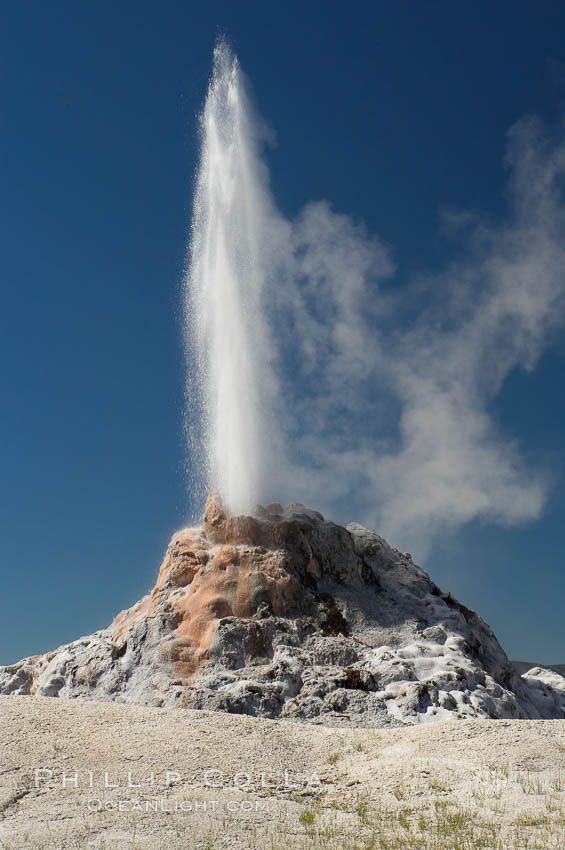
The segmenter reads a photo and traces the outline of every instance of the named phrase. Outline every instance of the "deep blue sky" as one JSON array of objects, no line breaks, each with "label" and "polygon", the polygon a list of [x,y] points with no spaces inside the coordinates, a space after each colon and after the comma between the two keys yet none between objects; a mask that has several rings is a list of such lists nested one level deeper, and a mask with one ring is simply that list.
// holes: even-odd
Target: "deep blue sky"
[{"label": "deep blue sky", "polygon": [[[101,627],[150,588],[171,532],[185,521],[188,511],[182,468],[182,359],[178,310],[197,153],[196,115],[205,93],[217,30],[227,32],[253,87],[258,107],[277,135],[277,146],[268,153],[274,194],[283,212],[292,216],[308,199],[331,198],[336,210],[362,218],[393,247],[395,259],[405,274],[438,266],[450,248],[437,227],[441,207],[477,209],[496,219],[504,210],[506,129],[526,112],[537,112],[557,133],[565,107],[565,6],[556,2],[442,3],[222,2],[55,2],[5,3],[0,31],[2,187],[1,423],[0,568],[2,572],[1,664],[50,648]],[[499,423],[522,441],[527,454],[554,468],[556,484],[542,520],[518,530],[473,524],[438,544],[424,565],[435,579],[488,619],[510,656],[549,662],[565,661],[563,552],[565,548],[564,403],[561,397],[565,344],[547,353],[533,374],[512,374],[494,408]]]}]

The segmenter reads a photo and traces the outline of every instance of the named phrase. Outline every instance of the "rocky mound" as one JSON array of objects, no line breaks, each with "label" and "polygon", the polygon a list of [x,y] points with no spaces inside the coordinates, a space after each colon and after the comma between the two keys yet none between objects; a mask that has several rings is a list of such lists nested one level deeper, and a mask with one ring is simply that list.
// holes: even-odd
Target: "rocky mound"
[{"label": "rocky mound", "polygon": [[297,503],[258,508],[256,517],[226,515],[214,494],[208,500],[201,528],[179,530],[170,542],[153,591],[134,606],[120,613],[109,627],[46,654],[27,658],[12,666],[0,668],[0,694],[55,696],[166,706],[212,709],[274,718],[281,717],[321,723],[360,726],[400,725],[450,717],[565,718],[565,678],[537,669],[521,677],[512,666],[488,625],[476,614],[439,589],[409,556],[391,548],[382,537],[354,523],[344,528]]}]

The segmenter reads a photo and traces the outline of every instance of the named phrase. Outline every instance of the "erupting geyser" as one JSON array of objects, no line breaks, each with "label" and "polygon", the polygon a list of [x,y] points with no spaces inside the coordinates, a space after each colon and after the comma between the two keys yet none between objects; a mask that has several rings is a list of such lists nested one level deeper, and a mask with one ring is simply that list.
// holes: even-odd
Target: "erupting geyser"
[{"label": "erupting geyser", "polygon": [[[325,439],[326,422],[340,418],[352,381],[361,367],[359,340],[373,353],[352,305],[369,303],[361,297],[364,270],[389,267],[377,241],[369,250],[353,228],[322,205],[310,205],[293,225],[283,219],[271,200],[266,172],[259,156],[260,126],[249,108],[237,62],[224,43],[215,50],[213,75],[201,119],[202,151],[196,188],[190,260],[185,292],[188,423],[193,479],[203,469],[194,508],[206,487],[220,492],[209,496],[199,525],[174,533],[152,591],[102,629],[42,655],[36,655],[0,669],[0,693],[120,701],[148,705],[209,709],[341,726],[375,727],[418,723],[450,718],[565,718],[565,678],[538,667],[519,677],[486,622],[437,586],[409,555],[391,547],[380,535],[355,522],[343,527],[295,501],[284,507],[272,500],[290,484],[301,492],[318,456],[310,442],[305,472],[294,462],[283,402],[303,429]],[[289,362],[298,370],[305,366],[307,406],[299,406],[285,379],[282,348],[293,349],[284,331],[284,300],[296,286],[303,290],[292,302],[303,335]],[[318,491],[328,490],[345,464],[352,467],[358,489],[364,470],[333,440]],[[354,391],[351,422],[369,415]]]},{"label": "erupting geyser", "polygon": [[263,166],[257,154],[257,128],[246,97],[238,61],[223,41],[215,48],[213,72],[201,120],[201,157],[196,185],[190,251],[190,264],[185,284],[185,320],[187,364],[187,432],[192,461],[202,467],[201,493],[214,488],[220,493],[227,508],[234,513],[250,513],[261,496],[261,485],[273,432],[268,423],[272,411],[269,339],[261,303],[267,272],[265,247],[269,240],[270,200]]},{"label": "erupting geyser", "polygon": [[[284,507],[273,500],[294,487],[302,498],[320,456],[317,446],[327,441],[314,488],[323,496],[341,475],[361,490],[369,458],[367,432],[354,428],[371,414],[370,392],[349,391],[382,351],[372,345],[375,330],[361,321],[360,310],[371,314],[366,283],[390,273],[391,266],[379,241],[369,240],[325,204],[308,205],[295,222],[286,221],[274,206],[260,152],[263,131],[248,102],[237,60],[223,42],[215,49],[213,73],[201,119],[201,155],[195,193],[189,267],[185,283],[185,332],[187,363],[187,417],[194,509],[203,506],[204,491],[212,489],[199,525],[174,533],[152,591],[115,617],[110,626],[46,653],[0,668],[0,694],[73,697],[218,710],[319,723],[372,727],[425,722],[452,717],[565,718],[565,677],[536,667],[520,678],[487,624],[474,612],[443,591],[406,555],[360,524],[338,525],[296,501]],[[291,442],[301,428],[310,439],[297,451]],[[394,490],[398,479],[386,476],[386,464],[379,472]],[[352,452],[351,428],[363,454]],[[378,389],[379,372],[371,374],[370,390]],[[290,429],[285,410],[290,409],[297,427]]]}]

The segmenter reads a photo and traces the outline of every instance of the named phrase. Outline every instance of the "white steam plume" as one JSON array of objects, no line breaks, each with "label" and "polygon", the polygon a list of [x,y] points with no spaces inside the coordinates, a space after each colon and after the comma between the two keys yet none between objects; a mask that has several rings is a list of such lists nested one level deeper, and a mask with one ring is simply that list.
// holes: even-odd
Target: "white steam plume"
[{"label": "white steam plume", "polygon": [[194,461],[201,466],[202,489],[217,488],[232,512],[252,512],[267,482],[272,454],[276,453],[277,431],[272,415],[276,385],[272,371],[269,335],[262,303],[269,264],[270,223],[274,220],[267,185],[267,173],[256,152],[261,133],[247,100],[238,63],[225,43],[219,43],[214,52],[213,72],[201,121],[202,152],[195,194],[189,269],[185,290],[185,300],[188,388],[187,432]]},{"label": "white steam plume", "polygon": [[[259,126],[249,111],[235,61],[220,48],[203,118],[204,146],[196,200],[188,303],[189,315],[197,318],[197,341],[209,420],[208,485],[218,487],[233,510],[247,509],[258,500],[302,500],[338,519],[359,518],[421,556],[439,530],[478,518],[509,524],[538,518],[547,496],[547,478],[526,464],[517,445],[498,431],[488,408],[514,367],[531,369],[563,323],[565,312],[565,145],[549,146],[532,117],[517,123],[508,134],[509,208],[507,220],[496,227],[464,214],[449,216],[450,229],[464,241],[459,258],[439,274],[392,287],[396,271],[386,244],[346,216],[334,213],[328,202],[309,203],[293,223],[283,219],[271,200],[265,167],[259,156]],[[198,362],[189,351],[189,369]]]}]

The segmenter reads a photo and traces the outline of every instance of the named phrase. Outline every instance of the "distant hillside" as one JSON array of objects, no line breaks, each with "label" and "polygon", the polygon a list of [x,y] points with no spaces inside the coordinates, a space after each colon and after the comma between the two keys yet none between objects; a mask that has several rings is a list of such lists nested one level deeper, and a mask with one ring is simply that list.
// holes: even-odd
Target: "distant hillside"
[{"label": "distant hillside", "polygon": [[537,662],[512,661],[511,662],[517,671],[522,674],[535,667],[540,667],[551,670],[565,677],[565,664],[547,665],[549,664],[541,664]]}]

